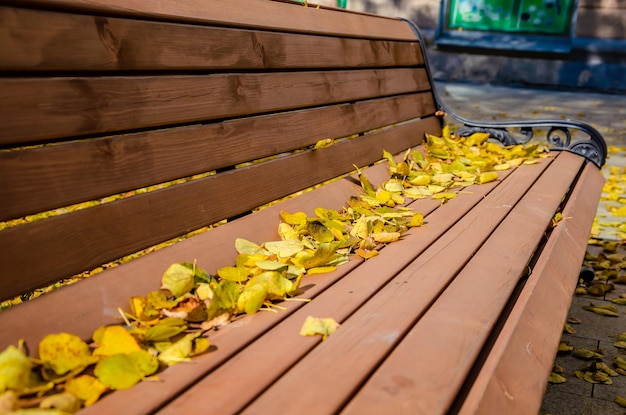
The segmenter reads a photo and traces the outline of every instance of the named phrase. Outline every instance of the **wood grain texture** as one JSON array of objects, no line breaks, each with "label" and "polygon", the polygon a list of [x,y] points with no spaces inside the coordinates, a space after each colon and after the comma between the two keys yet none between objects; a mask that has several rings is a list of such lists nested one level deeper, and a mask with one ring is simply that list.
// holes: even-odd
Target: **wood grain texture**
[{"label": "wood grain texture", "polygon": [[0,66],[0,70],[15,71],[79,71],[155,70],[226,70],[371,67],[412,66],[423,64],[418,42],[354,39],[214,27],[70,14],[4,7],[0,7]]},{"label": "wood grain texture", "polygon": [[6,120],[0,126],[0,145],[25,143],[62,137],[87,135],[108,132],[196,122],[358,100],[426,90],[430,88],[425,69],[391,69],[319,72],[202,75],[196,76],[167,76],[39,78],[0,78],[0,119]]},{"label": "wood grain texture", "polygon": [[[307,316],[331,316],[339,322],[343,322],[391,279],[433,243],[486,195],[496,187],[496,182],[483,186],[472,186],[465,195],[454,204],[440,205],[437,201],[430,199],[420,200],[410,204],[411,208],[424,214],[429,225],[423,228],[409,230],[400,241],[384,247],[375,260],[368,260],[353,269],[333,285],[315,297],[315,301],[308,303],[279,325],[259,338],[242,353],[237,354],[203,379],[199,380],[161,411],[160,415],[181,413],[192,414],[213,414],[238,413],[248,405],[254,398],[319,344],[319,339],[296,336]],[[247,373],[244,378],[240,373]]]},{"label": "wood grain texture", "polygon": [[[256,207],[353,170],[354,166],[368,165],[380,159],[383,149],[395,153],[421,143],[425,131],[432,134],[441,130],[439,120],[433,117],[406,124],[378,133],[373,133],[319,150],[311,150],[215,175],[87,209],[0,231],[0,252],[2,256],[0,263],[0,292],[4,299],[94,267],[209,224],[246,212]],[[32,252],[37,252],[38,261],[32,262]],[[11,277],[20,274],[19,281]]]},{"label": "wood grain texture", "polygon": [[[321,187],[243,217],[127,263],[123,266],[111,268],[86,280],[64,287],[49,294],[0,312],[0,349],[22,337],[29,344],[37,344],[47,333],[71,330],[78,336],[88,339],[95,327],[120,319],[116,308],[127,304],[129,298],[136,295],[144,295],[160,286],[161,276],[170,264],[183,261],[197,261],[198,266],[212,272],[221,267],[235,263],[237,254],[234,243],[237,237],[259,242],[279,239],[277,231],[281,210],[293,211],[300,210],[312,215],[314,208],[322,204],[328,208],[341,209],[350,196],[358,192],[359,186],[348,180],[338,180]],[[387,174],[386,166],[381,163],[365,169],[374,183],[379,183]],[[56,307],[55,304],[72,303],[72,307]],[[76,314],[82,318],[76,319]]]},{"label": "wood grain texture", "polygon": [[[576,177],[583,160],[579,157],[564,153],[546,171],[511,210],[445,290],[372,376],[346,408],[346,413],[379,413],[384,408],[395,413],[402,411],[415,414],[442,414],[447,412],[476,360],[489,334],[493,328],[559,206],[563,195]],[[463,240],[472,240],[473,229],[463,234]],[[435,360],[441,365],[431,365]],[[449,251],[447,255],[454,255],[454,251]]]},{"label": "wood grain texture", "polygon": [[[545,162],[516,170],[494,190],[435,241],[415,260],[408,265],[356,312],[330,337],[309,353],[250,405],[242,413],[249,414],[277,412],[296,413],[297,408],[306,408],[313,413],[334,413],[341,408],[393,349],[414,323],[429,307],[483,242],[549,163]],[[366,404],[353,413],[399,413],[390,409],[396,397],[387,398],[368,409]],[[442,360],[426,355],[420,355],[418,360],[413,356],[411,361],[405,361],[405,366]],[[437,220],[433,217],[431,224],[448,224],[445,219]],[[423,397],[429,393],[427,388],[418,395]],[[428,333],[425,338],[435,341]],[[441,395],[443,390],[438,390],[436,394]],[[456,200],[467,195],[461,194]],[[413,376],[409,372],[402,375]],[[381,405],[386,406],[381,412]]]},{"label": "wood grain texture", "polygon": [[78,141],[52,146],[39,147],[0,153],[0,200],[5,201],[0,208],[0,220],[6,220],[119,193],[146,186],[210,171],[310,146],[322,139],[345,137],[383,126],[433,114],[436,108],[431,93],[420,93],[271,115],[233,120],[219,123],[167,129]]},{"label": "wood grain texture", "polygon": [[[407,23],[394,19],[340,10],[318,9],[311,7],[306,8],[299,4],[270,1],[230,0],[184,0],[173,2],[150,2],[142,0],[8,0],[3,3],[27,7],[42,8],[72,12],[77,11],[113,16],[138,17],[145,19],[162,21],[225,25],[237,27],[285,31],[297,33],[309,33],[350,37],[376,38],[415,41],[415,36]],[[301,9],[294,12],[296,7]]]},{"label": "wood grain texture", "polygon": [[[210,340],[220,347],[208,355],[197,358],[193,365],[176,365],[160,375],[162,382],[142,383],[131,389],[118,392],[99,403],[96,407],[88,408],[85,414],[121,411],[136,413],[149,413],[160,407],[162,401],[168,401],[190,387],[186,400],[176,401],[165,412],[182,413],[192,413],[199,410],[203,413],[230,413],[246,404],[249,396],[269,382],[282,370],[280,366],[291,363],[300,347],[316,343],[315,339],[301,337],[290,333],[288,341],[270,340],[273,349],[263,351],[273,357],[267,360],[257,354],[245,352],[243,357],[236,354],[253,339],[262,338],[264,342],[272,338],[273,329],[285,333],[283,326],[294,327],[293,318],[300,323],[298,314],[301,306],[310,307],[308,313],[327,310],[325,306],[343,308],[341,302],[346,300],[350,303],[369,296],[376,289],[375,282],[384,280],[392,270],[386,268],[398,268],[430,243],[498,184],[496,182],[475,188],[456,204],[446,204],[427,217],[432,224],[406,242],[399,242],[383,248],[380,255],[393,256],[394,260],[391,264],[385,261],[358,262],[358,270],[356,274],[354,259],[347,265],[330,274],[318,275],[305,279],[303,298],[315,298],[314,302],[304,304],[290,301],[280,304],[287,309],[278,314],[262,313],[240,319],[233,324],[210,334]],[[239,237],[269,240],[277,237],[274,224],[279,211],[283,209],[288,211],[303,210],[311,214],[314,208],[321,205],[337,209],[358,189],[354,186],[342,193],[335,192],[338,187],[345,187],[347,180],[331,184],[224,226],[194,238],[200,239],[211,238],[214,244]],[[200,255],[203,266],[208,262],[218,267],[225,264],[219,254],[212,255],[216,250],[223,251],[221,247],[210,248],[204,243],[194,242],[190,252],[182,250],[188,258]],[[256,364],[246,370],[253,385],[249,390],[243,388],[244,380],[231,371],[227,375],[222,368],[226,365],[232,368],[240,367],[242,360],[254,359]],[[380,164],[366,170],[366,174],[375,184],[387,178],[386,165]],[[410,205],[415,209],[426,214],[440,204],[432,200],[422,200]],[[206,390],[206,381],[200,381],[205,374],[212,372],[206,379],[212,386],[217,378],[220,390]],[[222,234],[209,237],[210,233],[223,231],[226,227],[233,227],[226,237]],[[345,289],[350,291],[348,297],[356,297],[337,301],[337,296],[345,294]],[[290,352],[284,355],[278,353],[278,348],[287,346]],[[271,365],[279,355],[280,365]],[[237,378],[235,385],[229,382],[233,375]],[[273,216],[262,216],[271,209]],[[223,375],[215,377],[215,369]],[[248,227],[239,226],[242,220]],[[229,361],[235,357],[234,367]],[[271,232],[266,231],[269,225]],[[210,399],[217,396],[221,399]]]},{"label": "wood grain texture", "polygon": [[538,413],[545,389],[549,372],[561,335],[561,329],[565,321],[572,299],[572,293],[577,285],[580,268],[587,247],[586,243],[596,210],[604,179],[599,171],[592,164],[588,164],[570,194],[569,199],[563,210],[563,219],[554,230],[516,302],[500,334],[460,410],[459,414],[484,414],[503,413],[516,415]]}]

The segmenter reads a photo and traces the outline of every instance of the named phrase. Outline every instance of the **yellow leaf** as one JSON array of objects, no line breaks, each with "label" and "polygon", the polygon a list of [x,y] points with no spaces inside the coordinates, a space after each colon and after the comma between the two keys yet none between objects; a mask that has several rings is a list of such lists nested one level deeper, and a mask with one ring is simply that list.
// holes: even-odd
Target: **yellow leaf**
[{"label": "yellow leaf", "polygon": [[217,273],[221,279],[237,282],[242,282],[247,280],[249,275],[249,269],[242,267],[225,266],[217,270]]},{"label": "yellow leaf", "polygon": [[143,377],[142,373],[136,366],[132,358],[125,354],[117,354],[109,356],[98,362],[94,370],[94,373],[100,382],[107,387],[118,390],[130,388],[139,382]]},{"label": "yellow leaf", "polygon": [[176,263],[171,265],[165,272],[162,277],[162,287],[170,291],[175,297],[179,297],[191,291],[194,287],[194,271],[191,269],[181,264]]},{"label": "yellow leaf", "polygon": [[288,258],[293,256],[304,249],[303,243],[299,240],[293,240],[288,240],[267,242],[262,245],[266,248],[265,249],[281,258]]},{"label": "yellow leaf", "polygon": [[414,186],[422,186],[430,184],[431,180],[430,176],[428,174],[422,173],[424,174],[419,174],[409,180],[409,183]]},{"label": "yellow leaf", "polygon": [[444,203],[453,198],[457,197],[457,195],[456,193],[444,192],[445,193],[440,193],[433,195],[433,198],[436,199],[441,200],[442,203]]},{"label": "yellow leaf", "polygon": [[412,227],[422,226],[424,222],[424,218],[422,214],[420,213],[415,213],[411,218],[411,219],[407,226]]},{"label": "yellow leaf", "polygon": [[548,379],[548,382],[553,384],[557,384],[566,382],[566,378],[562,375],[552,372],[551,372]]},{"label": "yellow leaf", "polygon": [[14,346],[10,345],[0,354],[0,394],[9,389],[18,391],[27,386],[29,382],[31,370],[31,363],[29,359],[23,351]]},{"label": "yellow leaf", "polygon": [[190,356],[193,351],[193,340],[199,336],[200,336],[200,332],[188,334],[161,352],[158,356],[158,360],[169,366],[182,362],[190,360]]},{"label": "yellow leaf", "polygon": [[287,223],[281,222],[278,228],[278,232],[282,240],[294,240],[298,241],[299,239],[299,235],[297,231],[295,231],[293,227]]},{"label": "yellow leaf", "polygon": [[324,139],[317,141],[314,147],[314,149],[319,149],[328,147],[334,144],[334,140],[329,138],[325,139]]},{"label": "yellow leaf", "polygon": [[405,189],[404,194],[407,197],[411,199],[419,199],[432,195],[432,192],[428,190],[425,186],[420,186],[418,187],[410,187]]},{"label": "yellow leaf", "polygon": [[102,334],[102,337],[98,347],[93,352],[94,356],[109,356],[117,354],[128,354],[137,351],[142,350],[133,336],[123,327],[115,325],[107,327]]},{"label": "yellow leaf", "polygon": [[498,173],[496,172],[484,172],[483,174],[482,172],[478,178],[478,183],[481,184],[489,183],[498,179]]},{"label": "yellow leaf", "polygon": [[384,183],[384,188],[386,191],[398,193],[402,192],[404,188],[401,181],[395,179],[391,179]]},{"label": "yellow leaf", "polygon": [[373,233],[371,236],[374,241],[381,243],[389,243],[397,241],[400,237],[402,235],[398,232],[379,232],[377,233]]},{"label": "yellow leaf", "polygon": [[309,222],[307,226],[309,233],[316,241],[321,243],[326,242],[331,242],[335,240],[334,234],[322,223],[319,221],[315,220]]},{"label": "yellow leaf", "polygon": [[253,314],[257,312],[265,301],[267,294],[267,288],[262,284],[252,284],[254,285],[247,286],[244,290],[239,296],[237,302],[237,306],[238,310],[247,314]]},{"label": "yellow leaf", "polygon": [[365,259],[369,259],[374,257],[378,255],[379,253],[378,251],[374,249],[370,250],[367,250],[360,248],[355,251],[357,255]]},{"label": "yellow leaf", "polygon": [[290,213],[286,211],[281,211],[280,214],[281,219],[286,223],[290,224],[291,225],[302,225],[306,224],[307,220],[307,215],[303,212],[297,212],[293,214]]},{"label": "yellow leaf", "polygon": [[455,171],[454,170],[454,175],[465,181],[475,181],[476,177],[476,175],[465,171],[459,170]]},{"label": "yellow leaf", "polygon": [[39,406],[43,409],[56,409],[63,412],[68,413],[74,413],[79,411],[81,407],[81,403],[77,397],[70,393],[59,393],[47,397],[42,400]]},{"label": "yellow leaf", "polygon": [[351,231],[350,230],[350,235],[363,239],[367,238],[369,234],[369,225],[366,217],[363,215],[355,222]]},{"label": "yellow leaf", "polygon": [[442,192],[446,190],[446,187],[438,185],[434,185],[430,184],[432,185],[428,185],[428,190],[432,193],[430,194],[434,194]]},{"label": "yellow leaf", "polygon": [[308,275],[313,275],[318,274],[327,273],[335,271],[337,267],[335,266],[325,266],[323,267],[316,267],[308,269],[307,272]]},{"label": "yellow leaf", "polygon": [[254,255],[258,253],[262,249],[259,245],[255,243],[242,238],[237,238],[235,242],[235,248],[239,254]]},{"label": "yellow leaf", "polygon": [[90,406],[96,402],[99,398],[107,389],[99,380],[89,375],[83,375],[75,378],[69,379],[65,386],[65,390],[83,401],[84,401],[85,406]]},{"label": "yellow leaf", "polygon": [[339,325],[334,319],[330,318],[316,318],[308,315],[300,331],[300,335],[305,336],[311,336],[320,335],[322,336],[322,340],[326,340],[327,337],[335,332]]},{"label": "yellow leaf", "polygon": [[449,173],[440,173],[432,176],[432,183],[444,186],[451,182],[453,178],[453,174]]},{"label": "yellow leaf", "polygon": [[39,344],[39,355],[45,366],[49,367],[58,375],[62,375],[70,371],[78,368],[85,367],[95,362],[97,359],[92,356],[88,345],[81,339],[77,336],[65,333],[47,335]]}]

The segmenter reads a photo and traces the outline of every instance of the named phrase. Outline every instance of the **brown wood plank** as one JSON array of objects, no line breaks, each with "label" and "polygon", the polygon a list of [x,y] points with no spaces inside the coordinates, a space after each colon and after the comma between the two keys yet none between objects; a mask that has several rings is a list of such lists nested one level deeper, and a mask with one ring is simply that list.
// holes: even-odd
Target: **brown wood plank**
[{"label": "brown wood plank", "polygon": [[[240,237],[260,242],[277,239],[278,215],[281,210],[296,211],[301,210],[313,215],[314,208],[321,206],[329,208],[340,209],[351,195],[358,194],[360,188],[349,180],[340,180],[303,194],[230,223],[108,271],[99,275],[0,313],[0,349],[24,337],[28,345],[35,345],[45,334],[68,331],[87,339],[96,327],[116,321],[120,322],[117,306],[124,306],[132,295],[144,295],[160,286],[160,276],[170,263],[197,260],[199,265],[211,272],[218,268],[235,262],[234,239]],[[177,365],[160,374],[161,382],[147,382],[108,397],[93,407],[85,409],[83,413],[111,413],[118,410],[127,413],[151,413],[194,381],[196,377],[218,365],[254,338],[268,331],[304,303],[291,301],[280,304],[288,310],[279,314],[261,313],[241,319],[209,335],[211,341],[220,346],[217,350],[194,360],[193,364]],[[354,257],[350,264],[343,266],[335,273],[312,276],[306,280],[304,298],[313,298],[360,262]],[[375,185],[388,177],[386,164],[378,164],[365,171]],[[72,307],[58,307],[57,304],[72,304]]]},{"label": "brown wood plank", "polygon": [[[319,338],[307,338],[296,335],[307,316],[331,316],[341,323],[347,318],[392,278],[412,261],[492,190],[498,185],[494,182],[487,185],[468,188],[465,195],[431,213],[441,204],[433,199],[417,201],[410,205],[413,210],[423,213],[428,224],[425,228],[409,230],[401,240],[385,247],[375,259],[366,261],[296,312],[285,321],[261,337],[242,352],[231,358],[205,378],[194,383],[192,387],[162,410],[158,414],[195,413],[217,414],[238,413],[263,390],[269,386],[308,352],[319,343]],[[247,373],[244,378],[240,373]]]},{"label": "brown wood plank", "polygon": [[563,219],[554,230],[495,343],[461,409],[459,414],[525,414],[538,413],[550,370],[561,335],[561,329],[565,321],[572,299],[572,293],[577,283],[581,264],[586,250],[588,237],[594,218],[604,179],[594,165],[588,164],[573,190],[563,211]]},{"label": "brown wood plank", "polygon": [[216,70],[290,68],[331,68],[413,66],[423,64],[419,43],[335,38],[329,37],[177,24],[70,14],[5,7],[0,7],[0,66],[0,70],[26,71],[157,70]]},{"label": "brown wood plank", "polygon": [[0,80],[0,118],[4,121],[0,127],[0,145],[23,143],[68,136],[74,136],[195,122],[372,98],[426,90],[430,88],[425,69],[391,69],[319,72],[202,75],[194,76],[159,76],[72,78],[12,78]]},{"label": "brown wood plank", "polygon": [[[87,209],[0,231],[0,293],[4,299],[94,267],[215,222],[248,211],[253,208],[353,170],[353,165],[364,166],[380,159],[383,149],[396,153],[421,143],[425,132],[433,134],[440,131],[439,119],[431,117],[333,145],[325,149],[307,151],[215,175]],[[38,261],[32,261],[32,252],[37,252]],[[21,275],[17,281],[13,275]]]},{"label": "brown wood plank", "polygon": [[[279,239],[277,229],[280,222],[279,214],[281,210],[306,212],[312,214],[315,207],[322,206],[340,210],[351,195],[358,194],[360,188],[351,180],[338,180],[317,189],[307,192],[218,227],[132,261],[120,267],[116,267],[73,285],[64,287],[49,294],[0,312],[0,349],[20,338],[25,339],[28,344],[36,344],[46,333],[70,330],[84,339],[89,338],[94,328],[120,319],[115,309],[119,306],[124,307],[131,296],[143,295],[159,286],[162,273],[171,263],[197,260],[198,266],[204,268],[209,272],[226,265],[231,265],[235,262],[237,254],[234,248],[235,238],[243,238],[259,242]],[[366,169],[368,177],[376,183],[388,178],[387,167],[383,164],[377,164]],[[72,303],[72,307],[55,307],[54,304]],[[80,319],[72,318],[77,314],[81,315]]]},{"label": "brown wood plank", "polygon": [[402,21],[395,19],[365,14],[335,10],[322,9],[272,1],[228,0],[192,0],[172,2],[147,2],[143,0],[8,0],[3,3],[27,7],[53,9],[68,11],[76,11],[116,16],[140,17],[145,19],[235,26],[239,27],[286,31],[301,33],[310,33],[339,36],[405,40],[416,40],[409,25]]},{"label": "brown wood plank", "polygon": [[[465,263],[511,208],[548,165],[551,161],[547,159],[538,164],[517,169],[493,191],[444,234],[431,244],[427,250],[401,272],[346,321],[339,330],[313,350],[250,405],[242,413],[268,413],[283,412],[288,408],[305,408],[312,413],[336,413],[346,401],[426,309]],[[452,201],[457,202],[462,198],[472,196],[462,193]],[[427,228],[419,228],[415,231],[418,237]],[[381,413],[396,413],[386,408]],[[432,227],[439,222],[432,219]]]},{"label": "brown wood plank", "polygon": [[[576,177],[583,160],[575,155],[564,153],[546,171],[515,206],[491,236],[424,315],[377,370],[345,409],[345,414],[381,413],[381,409],[395,412],[403,411],[415,414],[442,414],[447,412],[520,278],[570,185]],[[462,235],[466,240],[471,238],[469,231]],[[441,362],[433,366],[432,361]]]},{"label": "brown wood plank", "polygon": [[228,121],[216,124],[198,125],[93,139],[0,153],[0,200],[5,201],[0,207],[0,220],[6,220],[98,198],[217,169],[313,145],[320,139],[343,137],[434,113],[435,107],[431,93],[406,95],[327,107]]}]

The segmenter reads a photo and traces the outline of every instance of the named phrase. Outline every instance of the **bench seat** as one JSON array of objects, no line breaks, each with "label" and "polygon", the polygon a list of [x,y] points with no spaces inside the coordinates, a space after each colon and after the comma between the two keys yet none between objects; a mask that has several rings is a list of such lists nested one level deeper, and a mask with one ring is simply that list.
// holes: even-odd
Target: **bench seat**
[{"label": "bench seat", "polygon": [[[375,185],[389,178],[387,165],[379,163],[384,149],[399,157],[409,148],[422,149],[424,134],[442,134],[441,111],[450,112],[436,95],[416,28],[402,20],[270,0],[153,3],[136,0],[25,0],[0,7],[0,115],[6,122],[0,133],[0,200],[0,221],[0,292],[5,300],[221,221],[226,223],[42,296],[0,312],[0,350],[22,338],[32,349],[48,333],[70,332],[87,340],[100,325],[122,322],[117,308],[126,308],[130,298],[158,289],[164,271],[174,262],[194,262],[211,273],[236,261],[235,239],[244,238],[258,243],[277,240],[280,211],[312,213],[318,207],[341,210],[351,196],[361,193],[353,167],[358,166]],[[595,129],[577,122],[518,123],[524,136],[537,125],[569,136],[562,142],[547,133],[554,150],[536,163],[500,172],[498,181],[466,187],[447,203],[428,198],[407,204],[425,217],[425,225],[411,229],[398,241],[381,247],[379,255],[366,261],[356,255],[332,273],[305,276],[297,301],[280,302],[281,311],[242,316],[205,334],[212,345],[209,352],[161,371],[158,379],[109,394],[80,413],[310,413],[537,414],[577,279],[604,180],[598,169],[607,151]],[[332,317],[342,325],[328,340],[298,335],[306,317]],[[513,139],[505,124],[465,122],[468,130],[485,129],[507,145]],[[591,139],[570,143],[569,129],[579,129]],[[320,139],[336,139],[328,148],[312,148]],[[65,208],[37,220],[28,215]],[[97,201],[77,209],[66,206]]]}]

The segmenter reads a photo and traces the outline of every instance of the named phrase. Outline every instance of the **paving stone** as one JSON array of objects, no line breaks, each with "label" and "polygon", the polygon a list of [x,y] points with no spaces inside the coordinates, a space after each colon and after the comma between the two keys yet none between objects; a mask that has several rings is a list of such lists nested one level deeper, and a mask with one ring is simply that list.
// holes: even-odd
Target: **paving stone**
[{"label": "paving stone", "polygon": [[[560,354],[555,358],[555,363],[564,368],[564,375],[568,381],[560,384],[548,384],[547,389],[549,394],[556,395],[564,393],[568,394],[574,394],[584,396],[591,398],[593,391],[593,385],[587,382],[582,381],[575,376],[575,372],[589,364],[585,361],[575,357],[569,352],[568,354]],[[594,340],[577,337],[568,334],[564,334],[562,340],[568,342],[574,349],[583,348],[591,350],[598,348],[598,342]]]},{"label": "paving stone", "polygon": [[593,312],[584,310],[582,307],[590,304],[599,305],[613,304],[612,302],[600,299],[578,296],[574,296],[568,316],[577,318],[581,320],[581,324],[574,325],[576,332],[574,336],[582,338],[593,339],[604,341],[609,340],[609,335],[613,335],[619,332],[621,326],[626,332],[626,312],[625,307],[616,306],[621,315],[618,317],[611,317],[599,315]]},{"label": "paving stone", "polygon": [[[615,377],[612,377],[613,385],[594,385],[593,393],[593,397],[613,401],[618,394],[626,398],[626,376],[619,376]],[[626,354],[613,346],[613,341],[608,342],[600,342],[600,347],[605,349],[605,357],[603,360],[606,364],[614,368],[616,366],[612,363],[615,356],[620,356],[626,359]],[[626,408],[622,411],[626,413]]]},{"label": "paving stone", "polygon": [[592,415],[592,398],[587,396],[582,396],[577,394],[563,393],[556,393],[548,392],[544,398],[540,413],[544,415]]}]

